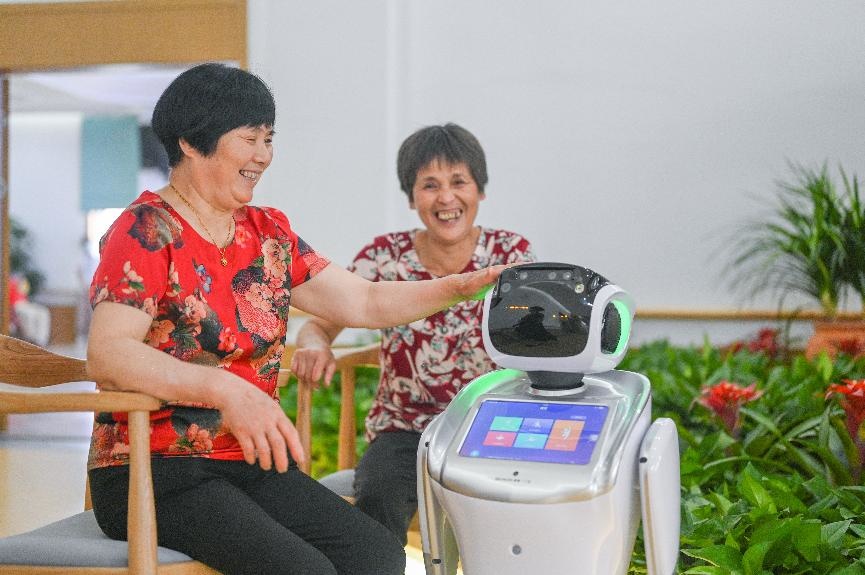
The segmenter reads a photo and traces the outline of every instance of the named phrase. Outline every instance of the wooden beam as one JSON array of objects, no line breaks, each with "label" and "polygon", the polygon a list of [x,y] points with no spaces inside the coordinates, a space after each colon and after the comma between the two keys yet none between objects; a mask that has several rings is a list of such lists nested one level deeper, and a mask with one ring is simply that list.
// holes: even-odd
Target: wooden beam
[{"label": "wooden beam", "polygon": [[[824,313],[815,310],[789,311],[749,310],[704,310],[694,309],[690,310],[680,309],[638,309],[636,313],[636,319],[665,320],[716,321],[776,321],[795,320],[808,321],[829,319]],[[836,317],[841,320],[860,320],[865,319],[865,313],[841,312]]]},{"label": "wooden beam", "polygon": [[0,4],[0,70],[18,71],[66,68],[119,63],[187,63],[216,60],[237,62],[246,67],[247,33],[246,2],[241,0],[115,0],[108,2],[80,2],[37,4]]}]

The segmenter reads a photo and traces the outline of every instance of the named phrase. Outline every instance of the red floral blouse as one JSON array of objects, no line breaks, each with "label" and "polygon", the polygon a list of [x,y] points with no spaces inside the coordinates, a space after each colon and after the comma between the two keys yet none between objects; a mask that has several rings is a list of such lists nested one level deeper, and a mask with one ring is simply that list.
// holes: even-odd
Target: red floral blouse
[{"label": "red floral blouse", "polygon": [[[226,248],[227,267],[221,266],[218,248],[202,237],[168,204],[153,192],[145,192],[123,212],[100,241],[101,260],[90,287],[90,300],[93,307],[103,301],[117,302],[143,310],[154,318],[144,342],[181,360],[228,370],[277,399],[276,380],[284,348],[291,287],[302,284],[329,264],[292,231],[286,216],[276,209],[247,206],[235,212],[236,229],[233,242]],[[243,460],[242,450],[230,431],[223,426],[219,411],[208,405],[167,402],[162,409],[151,414],[151,452],[156,456],[197,456],[229,460]],[[127,464],[129,449],[126,416],[120,413],[100,413],[96,415],[88,463],[89,468]]]},{"label": "red floral blouse", "polygon": [[[483,301],[466,301],[411,324],[381,330],[380,383],[371,409],[366,419],[367,439],[371,440],[380,433],[399,430],[422,432],[433,418],[442,411],[461,388],[473,379],[496,368],[483,348],[481,322]],[[349,269],[370,281],[414,281],[434,278],[421,264],[414,247],[415,230],[378,236],[358,253]],[[498,264],[536,261],[529,242],[521,236],[509,231],[482,228],[471,260],[462,272],[468,272]]]}]

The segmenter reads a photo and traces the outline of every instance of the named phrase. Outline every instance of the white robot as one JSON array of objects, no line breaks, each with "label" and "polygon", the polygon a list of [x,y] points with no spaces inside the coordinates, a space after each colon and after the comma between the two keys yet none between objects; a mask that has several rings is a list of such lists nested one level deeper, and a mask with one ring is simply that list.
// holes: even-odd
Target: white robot
[{"label": "white robot", "polygon": [[537,263],[508,268],[485,298],[483,332],[485,349],[502,369],[479,377],[465,387],[423,433],[418,454],[418,493],[421,534],[427,575],[454,574],[459,560],[465,575],[625,575],[629,566],[641,514],[649,575],[674,574],[679,551],[680,491],[678,438],[675,424],[667,418],[651,422],[650,381],[641,374],[613,370],[626,352],[634,310],[632,297],[591,270],[569,264]]}]

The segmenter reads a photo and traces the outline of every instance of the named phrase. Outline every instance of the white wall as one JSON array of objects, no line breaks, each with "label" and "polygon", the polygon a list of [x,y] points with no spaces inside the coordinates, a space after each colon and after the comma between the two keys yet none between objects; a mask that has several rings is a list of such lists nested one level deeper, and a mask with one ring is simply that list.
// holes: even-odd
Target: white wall
[{"label": "white wall", "polygon": [[80,131],[82,114],[73,112],[13,113],[9,118],[9,166],[10,214],[28,228],[35,241],[34,264],[45,276],[45,288],[48,294],[67,296],[76,294],[82,289],[79,277],[80,255],[80,242],[85,232],[84,216],[80,209]]},{"label": "white wall", "polygon": [[[396,183],[395,152],[402,139],[419,126],[453,120],[475,132],[487,151],[490,174],[487,202],[482,203],[479,222],[524,232],[542,258],[590,266],[633,292],[642,309],[736,309],[744,303],[725,283],[721,250],[737,226],[760,206],[752,197],[772,195],[774,180],[787,176],[787,160],[818,166],[825,161],[865,177],[865,3],[855,0],[827,2],[674,0],[594,3],[558,0],[544,2],[457,0],[420,1],[372,0],[361,3],[250,0],[250,66],[272,84],[278,101],[277,159],[259,189],[257,201],[284,208],[307,241],[339,262],[347,263],[364,241],[386,230],[417,225]],[[772,309],[770,299],[745,303],[745,308]]]},{"label": "white wall", "polygon": [[[770,197],[775,179],[787,175],[787,159],[816,166],[825,161],[865,177],[865,50],[865,4],[859,0],[816,2],[780,0],[663,0],[649,3],[627,2],[437,0],[433,2],[386,0],[347,1],[249,0],[249,65],[273,87],[278,103],[276,160],[257,192],[256,202],[285,209],[301,236],[340,264],[346,264],[365,241],[384,231],[419,225],[395,181],[395,151],[404,137],[420,126],[448,121],[460,122],[479,137],[487,152],[491,177],[479,222],[520,231],[532,240],[540,257],[591,266],[634,293],[639,309],[772,309],[772,300],[744,301],[726,285],[720,251],[737,225],[759,207],[753,196]],[[12,119],[11,210],[39,221],[38,258],[77,243],[83,226],[77,212],[78,158],[51,153],[74,136],[54,130],[19,146]],[[78,257],[51,259],[49,285],[65,287],[74,281]],[[27,168],[15,167],[25,149]],[[655,323],[644,333],[663,333]],[[51,199],[37,200],[36,189]]]},{"label": "white wall", "polygon": [[251,0],[249,4],[249,66],[273,88],[277,102],[275,160],[264,179],[256,188],[255,203],[283,208],[297,232],[315,248],[341,264],[347,264],[365,241],[393,226],[385,214],[393,196],[394,152],[387,148],[387,63],[388,23],[386,2],[346,2],[333,0],[276,2]]}]

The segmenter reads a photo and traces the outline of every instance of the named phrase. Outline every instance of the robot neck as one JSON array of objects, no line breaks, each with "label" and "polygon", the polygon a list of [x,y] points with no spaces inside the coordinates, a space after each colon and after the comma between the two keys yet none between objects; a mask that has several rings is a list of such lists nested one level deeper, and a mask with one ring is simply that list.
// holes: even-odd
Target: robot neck
[{"label": "robot neck", "polygon": [[575,373],[544,371],[530,371],[526,373],[532,383],[532,389],[541,393],[563,394],[575,393],[581,391],[584,385],[582,373]]}]

